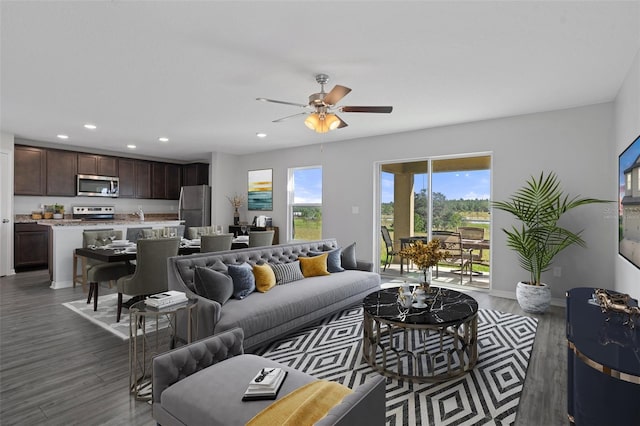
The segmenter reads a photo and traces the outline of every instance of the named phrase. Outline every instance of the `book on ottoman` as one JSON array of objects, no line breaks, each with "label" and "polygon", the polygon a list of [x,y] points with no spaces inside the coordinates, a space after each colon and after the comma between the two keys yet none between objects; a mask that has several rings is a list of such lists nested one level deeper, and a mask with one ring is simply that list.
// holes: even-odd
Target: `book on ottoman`
[{"label": "book on ottoman", "polygon": [[250,383],[242,398],[242,401],[262,399],[275,399],[287,374],[288,373],[280,368],[262,368]]}]

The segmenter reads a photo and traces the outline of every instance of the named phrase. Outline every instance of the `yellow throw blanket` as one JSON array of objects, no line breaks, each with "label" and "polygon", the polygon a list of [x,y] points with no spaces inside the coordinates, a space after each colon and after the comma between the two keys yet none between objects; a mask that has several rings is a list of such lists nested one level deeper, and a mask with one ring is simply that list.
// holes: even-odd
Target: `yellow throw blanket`
[{"label": "yellow throw blanket", "polygon": [[352,390],[338,383],[324,380],[318,380],[301,387],[265,408],[246,424],[249,426],[299,426],[312,425],[323,417],[348,394],[352,393]]}]

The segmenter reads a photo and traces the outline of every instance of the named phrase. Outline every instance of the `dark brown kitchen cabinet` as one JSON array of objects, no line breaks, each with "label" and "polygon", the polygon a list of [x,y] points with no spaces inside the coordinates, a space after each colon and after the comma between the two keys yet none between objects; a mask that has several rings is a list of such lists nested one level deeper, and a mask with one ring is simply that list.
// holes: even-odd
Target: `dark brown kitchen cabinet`
[{"label": "dark brown kitchen cabinet", "polygon": [[78,153],[78,166],[77,173],[79,174],[107,176],[118,176],[117,158],[113,157],[82,153]]},{"label": "dark brown kitchen cabinet", "polygon": [[178,200],[179,198],[181,185],[181,176],[182,168],[180,165],[167,163],[166,166],[166,177],[167,199],[174,200]]},{"label": "dark brown kitchen cabinet", "polygon": [[152,166],[152,198],[157,199],[166,199],[177,200],[179,196],[181,184],[181,166],[176,164],[166,163],[152,163],[151,168]]},{"label": "dark brown kitchen cabinet", "polygon": [[76,196],[77,155],[77,152],[57,150],[47,150],[46,161],[46,189],[47,187],[46,195],[65,196]]},{"label": "dark brown kitchen cabinet", "polygon": [[14,230],[14,267],[16,270],[40,267],[46,268],[48,265],[48,251],[49,227],[32,223],[30,224],[24,224],[16,223]]},{"label": "dark brown kitchen cabinet", "polygon": [[45,149],[16,145],[14,148],[14,195],[45,195],[46,191],[46,163],[47,152]]},{"label": "dark brown kitchen cabinet", "polygon": [[136,160],[130,159],[119,158],[118,161],[119,193],[119,197],[124,198],[134,198],[135,196],[136,183],[135,166]]},{"label": "dark brown kitchen cabinet", "polygon": [[182,186],[201,185],[209,185],[209,165],[205,163],[194,163],[183,166],[182,181]]},{"label": "dark brown kitchen cabinet", "polygon": [[152,173],[151,181],[152,199],[167,199],[166,176],[166,167],[165,163],[151,163],[151,169]]},{"label": "dark brown kitchen cabinet", "polygon": [[146,161],[136,160],[135,165],[135,179],[136,183],[135,198],[143,198],[147,199],[152,198],[151,183],[151,163]]}]

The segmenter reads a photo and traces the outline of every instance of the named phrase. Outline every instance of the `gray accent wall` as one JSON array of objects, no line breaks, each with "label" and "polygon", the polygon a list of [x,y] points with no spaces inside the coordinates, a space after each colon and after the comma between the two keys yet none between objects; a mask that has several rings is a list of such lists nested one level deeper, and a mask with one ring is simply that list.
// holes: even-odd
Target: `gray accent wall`
[{"label": "gray accent wall", "polygon": [[[280,226],[281,242],[285,237],[287,168],[321,164],[323,168],[323,238],[335,237],[342,246],[356,241],[358,257],[372,261],[378,246],[379,231],[375,224],[374,183],[376,179],[375,164],[381,161],[397,161],[417,158],[491,152],[493,157],[493,198],[497,200],[506,198],[530,176],[544,171],[556,171],[568,193],[615,200],[616,190],[613,184],[618,166],[612,159],[611,152],[614,135],[614,104],[610,102],[578,108],[538,113],[333,143],[321,144],[322,136],[309,131],[310,145],[238,157],[234,173],[236,186],[228,192],[246,193],[247,170],[272,168],[274,183],[274,225]],[[550,270],[542,279],[551,285],[553,296],[557,303],[562,303],[566,289],[581,286],[614,287],[615,255],[612,251],[617,237],[617,220],[615,204],[586,206],[568,214],[564,223],[583,230],[588,249],[575,247],[561,254],[554,265],[562,267],[562,277],[553,277]],[[528,278],[519,268],[516,257],[505,245],[506,240],[500,228],[509,226],[514,222],[506,213],[495,211],[493,215],[492,294],[514,298],[516,281]],[[255,213],[244,210],[242,214],[250,220]],[[354,215],[352,207],[358,207],[358,213]]]}]

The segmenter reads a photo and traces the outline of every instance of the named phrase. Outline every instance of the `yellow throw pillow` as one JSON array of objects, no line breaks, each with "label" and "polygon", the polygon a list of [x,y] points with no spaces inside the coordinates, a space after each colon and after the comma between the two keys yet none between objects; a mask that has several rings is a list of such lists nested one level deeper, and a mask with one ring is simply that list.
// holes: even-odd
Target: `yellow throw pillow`
[{"label": "yellow throw pillow", "polygon": [[253,271],[255,279],[256,290],[263,293],[269,290],[276,285],[276,278],[273,270],[270,265],[265,263],[261,265],[253,265]]},{"label": "yellow throw pillow", "polygon": [[328,253],[324,253],[324,254],[312,257],[299,257],[300,264],[302,272],[305,278],[308,277],[330,275],[327,269],[327,263]]}]

